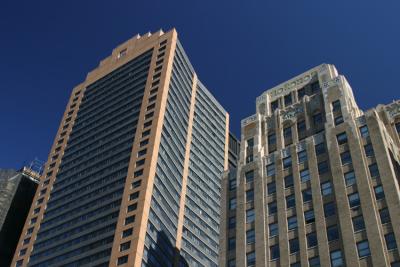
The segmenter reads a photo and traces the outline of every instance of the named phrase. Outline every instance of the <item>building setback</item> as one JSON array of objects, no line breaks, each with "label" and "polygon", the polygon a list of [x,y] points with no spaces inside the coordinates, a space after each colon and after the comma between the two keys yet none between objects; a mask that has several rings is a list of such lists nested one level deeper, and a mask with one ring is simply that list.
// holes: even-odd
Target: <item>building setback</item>
[{"label": "building setback", "polygon": [[101,61],[99,66],[87,75],[86,80],[74,88],[52,147],[41,181],[13,259],[13,266],[174,266],[218,266],[220,193],[221,174],[228,168],[229,117],[227,113],[198,79],[179,41],[175,29],[165,33],[161,31],[143,36],[138,35],[114,49],[112,55]]},{"label": "building setback", "polygon": [[0,266],[8,267],[11,263],[17,245],[34,196],[39,183],[39,173],[38,173],[30,168],[25,167],[18,171],[12,170],[0,170]]},{"label": "building setback", "polygon": [[351,88],[344,76],[339,75],[334,65],[323,64],[265,92],[256,101],[256,114],[241,121],[241,147],[240,158],[236,175],[225,174],[222,182],[220,252],[220,266],[349,266],[400,266],[399,248],[400,236],[400,165],[400,101],[378,106],[365,112],[358,108]]}]

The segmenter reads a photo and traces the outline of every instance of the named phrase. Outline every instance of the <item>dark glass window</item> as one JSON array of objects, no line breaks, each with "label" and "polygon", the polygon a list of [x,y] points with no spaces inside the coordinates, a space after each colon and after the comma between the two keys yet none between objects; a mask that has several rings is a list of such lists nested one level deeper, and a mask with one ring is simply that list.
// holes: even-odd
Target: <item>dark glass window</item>
[{"label": "dark glass window", "polygon": [[391,221],[389,212],[388,208],[384,208],[379,211],[380,215],[381,223],[383,224],[390,223]]},{"label": "dark glass window", "polygon": [[345,132],[343,132],[339,134],[335,137],[337,137],[337,141],[339,145],[341,145],[347,143],[347,136]]},{"label": "dark glass window", "polygon": [[275,214],[277,211],[277,203],[275,202],[272,202],[268,203],[268,211],[269,215]]},{"label": "dark glass window", "polygon": [[350,151],[346,151],[340,154],[341,160],[342,165],[344,165],[352,163],[352,159],[351,156]]},{"label": "dark glass window", "polygon": [[277,244],[270,247],[270,255],[272,260],[275,260],[279,258],[280,257],[279,244]]},{"label": "dark glass window", "polygon": [[291,175],[287,175],[289,176],[284,177],[285,187],[286,188],[292,187],[294,185],[293,176]]},{"label": "dark glass window", "polygon": [[385,239],[387,248],[389,250],[396,249],[397,247],[395,236],[393,232],[391,233],[389,233],[385,235]]},{"label": "dark glass window", "polygon": [[310,178],[309,169],[303,169],[305,170],[301,170],[300,173],[301,182],[305,182],[310,180]]},{"label": "dark glass window", "polygon": [[305,88],[302,88],[297,91],[298,99],[300,100],[304,95],[305,97],[306,93]]},{"label": "dark glass window", "polygon": [[285,169],[291,167],[292,163],[291,156],[289,156],[284,158],[283,159],[283,168]]},{"label": "dark glass window", "polygon": [[231,198],[229,201],[229,209],[232,210],[236,209],[236,198]]},{"label": "dark glass window", "polygon": [[336,225],[334,225],[327,228],[327,238],[329,242],[331,241],[338,240],[339,238],[339,233],[338,226]]},{"label": "dark glass window", "polygon": [[336,250],[331,252],[330,251],[331,266],[334,267],[343,267],[345,266],[343,260],[342,252],[340,250]]},{"label": "dark glass window", "polygon": [[318,256],[314,257],[309,259],[309,267],[321,267],[320,262],[320,260]]},{"label": "dark glass window", "polygon": [[125,243],[120,244],[120,250],[121,252],[129,249],[130,247],[131,242],[129,241],[127,242],[123,242]]},{"label": "dark glass window", "polygon": [[247,210],[246,211],[246,223],[251,223],[255,221],[255,213],[254,209],[249,209]]},{"label": "dark glass window", "polygon": [[306,189],[302,191],[303,201],[304,202],[312,201],[312,190],[309,188],[310,189]]},{"label": "dark glass window", "polygon": [[365,223],[362,215],[352,218],[353,228],[354,232],[357,232],[365,229]]},{"label": "dark glass window", "polygon": [[288,140],[292,138],[292,135],[291,126],[289,126],[285,128],[284,129],[283,131],[285,140]]},{"label": "dark glass window", "polygon": [[399,122],[395,124],[395,126],[397,133],[400,133],[400,122]]},{"label": "dark glass window", "polygon": [[309,248],[314,247],[318,245],[317,235],[316,232],[312,232],[312,233],[307,234],[307,247]]},{"label": "dark glass window", "polygon": [[247,147],[250,148],[254,147],[254,138],[251,138],[246,141],[247,143]]},{"label": "dark glass window", "polygon": [[253,252],[247,253],[246,256],[246,263],[247,267],[255,266],[256,260],[256,255],[254,251]]},{"label": "dark glass window", "polygon": [[325,196],[329,195],[333,193],[332,184],[330,181],[326,181],[328,182],[321,183],[321,193],[324,197]]},{"label": "dark glass window", "polygon": [[278,223],[273,223],[269,224],[269,235],[270,237],[275,236],[279,234],[279,230]]},{"label": "dark glass window", "polygon": [[296,204],[295,199],[295,195],[293,194],[286,197],[286,207],[287,209],[295,207]]},{"label": "dark glass window", "polygon": [[383,189],[382,185],[380,185],[375,187],[374,188],[374,189],[376,200],[379,200],[385,198],[384,190]]},{"label": "dark glass window", "polygon": [[327,161],[323,161],[323,162],[318,163],[318,171],[319,175],[321,175],[328,172],[329,170],[328,162]]},{"label": "dark glass window", "polygon": [[252,190],[247,190],[246,193],[246,201],[249,202],[253,202],[254,200],[254,190],[250,189]]},{"label": "dark glass window", "polygon": [[306,224],[312,223],[316,221],[315,220],[314,212],[312,209],[304,212],[304,216]]},{"label": "dark glass window", "polygon": [[269,183],[268,182],[267,187],[268,195],[270,195],[276,193],[276,185],[275,181],[273,181]]},{"label": "dark glass window", "polygon": [[279,105],[278,100],[274,100],[276,101],[271,102],[271,109],[273,113],[275,110],[279,108]]},{"label": "dark glass window", "polygon": [[358,192],[348,195],[348,199],[350,207],[351,208],[356,208],[360,206],[360,201]]},{"label": "dark glass window", "polygon": [[251,244],[255,243],[255,230],[253,229],[249,230],[246,233],[246,238],[247,244]]},{"label": "dark glass window", "polygon": [[298,121],[297,124],[297,131],[300,133],[304,132],[306,129],[306,125],[305,120],[300,120],[302,121]]},{"label": "dark glass window", "polygon": [[372,144],[368,144],[364,146],[364,150],[367,157],[372,157],[374,156],[374,152]]},{"label": "dark glass window", "polygon": [[125,256],[119,257],[117,260],[117,265],[121,265],[127,263],[128,261],[128,257],[127,255]]},{"label": "dark glass window", "polygon": [[352,185],[356,183],[356,179],[354,171],[350,171],[344,174],[344,176],[345,182],[347,186],[348,186]]},{"label": "dark glass window", "polygon": [[341,109],[341,107],[340,100],[335,100],[337,101],[333,101],[332,104],[332,108],[333,112],[340,111]]},{"label": "dark glass window", "polygon": [[289,245],[290,253],[295,253],[299,252],[299,242],[298,238],[294,238],[294,239],[289,240]]},{"label": "dark glass window", "polygon": [[396,261],[391,263],[391,267],[400,267],[400,261]]},{"label": "dark glass window", "polygon": [[311,85],[311,90],[313,94],[319,91],[320,89],[319,83],[317,80],[315,83],[314,81]]},{"label": "dark glass window", "polygon": [[335,125],[336,126],[342,124],[344,121],[343,116],[340,115],[340,116],[335,117],[334,121]]},{"label": "dark glass window", "polygon": [[234,250],[236,246],[236,242],[235,237],[230,237],[228,240],[228,250]]},{"label": "dark glass window", "polygon": [[286,95],[284,96],[284,100],[285,106],[288,106],[292,104],[292,98],[291,94]]},{"label": "dark glass window", "polygon": [[367,240],[365,240],[357,243],[357,247],[359,258],[364,258],[362,257],[370,256],[370,253],[369,244]]},{"label": "dark glass window", "polygon": [[236,177],[231,177],[229,180],[229,190],[235,190],[237,186],[237,184]]},{"label": "dark glass window", "polygon": [[229,216],[228,225],[228,229],[234,229],[236,226],[236,217],[234,216],[230,217]]},{"label": "dark glass window", "polygon": [[273,164],[269,164],[269,166],[268,164],[266,168],[267,172],[267,176],[271,176],[275,175],[275,165]]},{"label": "dark glass window", "polygon": [[315,126],[319,126],[319,125],[323,124],[323,120],[322,113],[318,113],[314,115],[313,116],[313,123]]},{"label": "dark glass window", "polygon": [[130,216],[126,218],[125,219],[125,225],[127,225],[134,222],[135,220],[135,216],[133,215],[131,216]]},{"label": "dark glass window", "polygon": [[325,153],[326,149],[325,150],[325,145],[324,143],[320,143],[320,144],[315,145],[315,151],[317,156],[322,154]]},{"label": "dark glass window", "polygon": [[268,136],[268,144],[269,146],[277,144],[276,143],[276,134],[274,133],[270,134]]},{"label": "dark glass window", "polygon": [[287,217],[288,229],[288,230],[292,230],[297,228],[298,224],[297,223],[297,219],[296,215],[288,218]]},{"label": "dark glass window", "polygon": [[301,151],[297,153],[298,157],[298,162],[301,163],[306,162],[307,160],[307,152],[308,151],[305,150]]},{"label": "dark glass window", "polygon": [[369,170],[371,177],[378,177],[380,175],[379,172],[378,165],[376,163],[372,163],[374,164],[369,165]]},{"label": "dark glass window", "polygon": [[365,138],[369,136],[369,133],[367,125],[363,125],[365,126],[362,126],[359,128],[361,137]]},{"label": "dark glass window", "polygon": [[254,181],[254,171],[252,170],[245,173],[245,175],[246,183],[250,183]]},{"label": "dark glass window", "polygon": [[329,217],[335,215],[336,211],[334,202],[331,202],[324,204],[324,211],[325,217]]},{"label": "dark glass window", "polygon": [[128,229],[123,231],[122,234],[122,238],[124,238],[132,235],[133,233],[133,229],[131,228]]}]

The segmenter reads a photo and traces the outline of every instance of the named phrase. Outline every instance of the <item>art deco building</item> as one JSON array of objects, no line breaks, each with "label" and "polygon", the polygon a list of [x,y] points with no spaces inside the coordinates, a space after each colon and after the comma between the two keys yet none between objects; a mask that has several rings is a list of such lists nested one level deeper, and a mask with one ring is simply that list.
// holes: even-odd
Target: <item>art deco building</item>
[{"label": "art deco building", "polygon": [[86,80],[74,88],[55,139],[38,189],[14,257],[13,266],[174,266],[218,266],[220,187],[222,172],[228,168],[228,114],[199,80],[179,41],[175,29],[165,33],[161,31],[143,36],[136,36],[114,49],[110,56],[100,62],[99,66],[87,75]]},{"label": "art deco building", "polygon": [[225,175],[222,184],[222,214],[220,242],[220,266],[272,266],[324,266],[348,266],[400,266],[399,246],[400,238],[400,164],[400,101],[363,111],[358,108],[351,88],[345,77],[339,74],[333,65],[323,64],[265,92],[256,101],[256,114],[241,121],[241,149],[237,175]]},{"label": "art deco building", "polygon": [[10,169],[4,170],[0,169],[0,267],[9,267],[13,258],[14,252],[17,246],[25,221],[27,217],[37,188],[39,183],[39,173],[35,170],[29,167],[25,167],[17,171]]}]

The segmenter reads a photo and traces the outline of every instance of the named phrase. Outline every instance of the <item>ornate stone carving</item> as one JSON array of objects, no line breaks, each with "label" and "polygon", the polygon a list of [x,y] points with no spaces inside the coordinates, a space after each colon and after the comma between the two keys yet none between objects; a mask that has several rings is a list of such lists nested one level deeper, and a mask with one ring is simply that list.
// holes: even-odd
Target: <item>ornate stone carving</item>
[{"label": "ornate stone carving", "polygon": [[399,113],[400,115],[400,101],[396,102],[395,102],[386,106],[385,108],[387,113],[391,119],[398,115]]},{"label": "ornate stone carving", "polygon": [[294,107],[288,108],[287,110],[281,113],[281,116],[283,121],[292,119],[298,116],[297,115],[297,114],[305,112],[302,106],[296,106]]},{"label": "ornate stone carving", "polygon": [[340,85],[342,83],[341,76],[341,75],[338,76],[328,81],[322,83],[322,87],[323,89],[337,85]]},{"label": "ornate stone carving", "polygon": [[253,114],[255,115],[252,115],[242,120],[241,121],[241,126],[243,127],[257,120],[257,114]]}]

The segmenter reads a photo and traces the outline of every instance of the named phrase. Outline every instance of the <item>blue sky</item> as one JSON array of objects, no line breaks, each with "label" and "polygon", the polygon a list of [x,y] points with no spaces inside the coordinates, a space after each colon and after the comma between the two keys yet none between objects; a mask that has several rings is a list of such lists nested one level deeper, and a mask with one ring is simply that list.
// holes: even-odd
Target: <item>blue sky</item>
[{"label": "blue sky", "polygon": [[255,98],[265,90],[273,86],[322,63],[333,63],[346,76],[353,88],[355,96],[361,108],[365,109],[400,98],[400,91],[397,79],[400,75],[400,1],[356,1],[318,1],[314,0],[298,1],[255,1],[251,0],[243,1],[160,1],[100,1],[18,1],[4,0],[0,10],[0,168],[17,168],[37,157],[45,161],[72,88],[84,80],[86,73],[94,68],[102,58],[108,56],[114,47],[137,33],[154,32],[161,28],[165,30],[175,27],[178,31],[179,37],[199,77],[231,115],[232,131],[239,135],[241,119],[255,112]]}]

